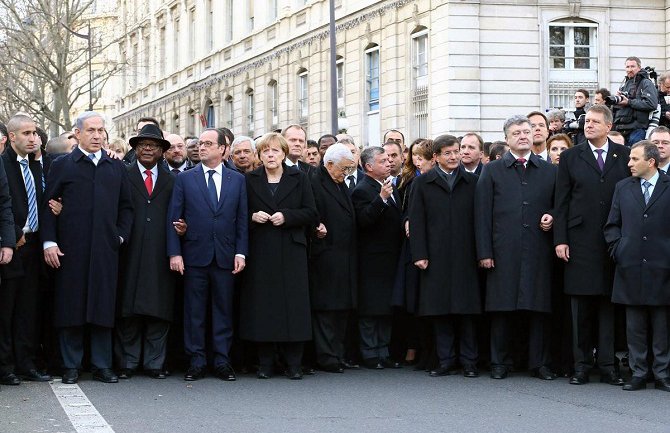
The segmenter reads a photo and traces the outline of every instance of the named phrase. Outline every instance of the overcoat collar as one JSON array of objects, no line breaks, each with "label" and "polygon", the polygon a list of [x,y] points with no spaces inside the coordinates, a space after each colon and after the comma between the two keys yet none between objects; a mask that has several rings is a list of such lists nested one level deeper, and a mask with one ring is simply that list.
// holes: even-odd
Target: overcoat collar
[{"label": "overcoat collar", "polygon": [[283,170],[277,190],[274,195],[269,190],[268,185],[267,174],[264,167],[260,167],[248,173],[250,185],[261,200],[271,209],[277,209],[279,204],[290,194],[292,190],[298,186],[301,173],[297,167],[289,167],[282,163]]}]

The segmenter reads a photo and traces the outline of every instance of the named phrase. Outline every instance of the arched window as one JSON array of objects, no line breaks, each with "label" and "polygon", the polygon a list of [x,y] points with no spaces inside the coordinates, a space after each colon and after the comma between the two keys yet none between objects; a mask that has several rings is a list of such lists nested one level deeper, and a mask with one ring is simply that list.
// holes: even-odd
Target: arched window
[{"label": "arched window", "polygon": [[367,135],[365,144],[368,146],[381,144],[380,133],[380,53],[379,46],[373,43],[367,46],[365,52],[365,70],[366,96],[365,100],[366,124]]},{"label": "arched window", "polygon": [[246,92],[246,105],[248,134],[250,136],[254,136],[254,125],[255,117],[254,115],[255,111],[254,92],[252,88],[248,88]]},{"label": "arched window", "polygon": [[206,124],[208,128],[212,128],[215,127],[216,123],[215,114],[215,109],[213,104],[211,100],[208,100],[206,104]]},{"label": "arched window", "polygon": [[412,137],[417,138],[428,137],[429,90],[429,58],[428,29],[419,25],[411,34],[412,96],[412,110],[411,129]]},{"label": "arched window", "polygon": [[268,85],[268,102],[269,100],[268,108],[269,114],[270,124],[268,129],[271,131],[277,129],[279,124],[278,113],[279,100],[278,87],[277,81],[271,80]]},{"label": "arched window", "polygon": [[298,108],[299,122],[302,124],[307,122],[309,112],[308,77],[308,73],[306,69],[301,68],[298,73],[297,93],[298,97]]}]

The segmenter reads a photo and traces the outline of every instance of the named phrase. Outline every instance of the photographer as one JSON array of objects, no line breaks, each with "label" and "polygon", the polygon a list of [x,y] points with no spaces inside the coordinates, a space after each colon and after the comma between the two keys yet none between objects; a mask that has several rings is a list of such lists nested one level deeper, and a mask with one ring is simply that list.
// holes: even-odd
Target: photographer
[{"label": "photographer", "polygon": [[658,83],[658,101],[660,105],[661,110],[660,117],[660,125],[670,127],[670,72],[664,72],[659,76]]},{"label": "photographer", "polygon": [[578,89],[575,93],[574,97],[575,107],[575,111],[572,113],[567,113],[563,132],[569,135],[573,142],[573,143],[578,144],[585,140],[584,131],[584,121],[586,112],[590,106],[589,99],[589,92],[584,89]]},{"label": "photographer", "polygon": [[658,103],[658,92],[654,84],[649,77],[649,71],[655,74],[652,68],[641,69],[641,60],[637,57],[632,56],[627,58],[625,63],[626,77],[616,96],[611,96],[606,99],[606,105],[614,105],[614,127],[626,137],[626,145],[630,146],[645,138],[646,130],[649,125],[650,116],[657,107]]}]

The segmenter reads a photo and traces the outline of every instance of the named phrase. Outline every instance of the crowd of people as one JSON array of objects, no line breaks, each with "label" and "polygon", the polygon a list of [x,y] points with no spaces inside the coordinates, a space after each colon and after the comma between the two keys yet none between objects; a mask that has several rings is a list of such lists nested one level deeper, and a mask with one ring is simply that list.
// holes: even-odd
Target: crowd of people
[{"label": "crowd of people", "polygon": [[504,140],[487,144],[477,132],[417,139],[407,146],[401,129],[388,130],[379,146],[358,147],[351,136],[326,134],[311,142],[304,127],[294,124],[256,138],[237,135],[227,128],[205,128],[197,139],[163,131],[154,118],[141,118],[133,138],[109,141],[102,115],[89,110],[78,117],[73,131],[47,141],[30,116],[19,112],[1,127],[4,148],[0,170],[0,385],[19,385],[21,380],[50,381],[55,374],[71,385],[89,364],[95,380],[111,384],[140,373],[159,380],[182,368],[187,382],[212,374],[225,382],[237,379],[236,371],[253,372],[262,380],[281,373],[296,381],[318,370],[335,373],[362,367],[374,370],[411,366],[434,377],[460,374],[473,379],[486,367],[492,379],[504,379],[512,372],[527,369],[531,376],[547,381],[566,376],[574,386],[589,383],[591,370],[599,369],[599,381],[631,390],[644,389],[650,379],[658,390],[670,391],[670,252],[665,254],[670,236],[663,219],[670,210],[670,129],[638,114],[663,95],[650,93],[637,58],[628,58],[626,79],[617,103],[590,103],[585,89],[574,95],[578,111],[568,126],[557,112],[536,111],[507,118],[502,128]]}]

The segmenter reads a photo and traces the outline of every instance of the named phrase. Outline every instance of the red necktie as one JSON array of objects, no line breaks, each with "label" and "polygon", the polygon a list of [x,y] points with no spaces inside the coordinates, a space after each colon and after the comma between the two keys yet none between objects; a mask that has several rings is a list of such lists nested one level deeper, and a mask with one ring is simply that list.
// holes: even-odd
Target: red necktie
[{"label": "red necktie", "polygon": [[153,187],[152,172],[148,169],[144,171],[145,175],[146,173],[145,186],[149,195],[151,195]]}]

